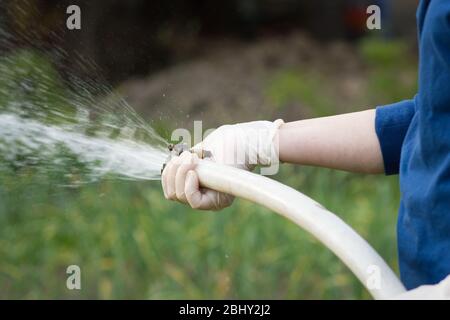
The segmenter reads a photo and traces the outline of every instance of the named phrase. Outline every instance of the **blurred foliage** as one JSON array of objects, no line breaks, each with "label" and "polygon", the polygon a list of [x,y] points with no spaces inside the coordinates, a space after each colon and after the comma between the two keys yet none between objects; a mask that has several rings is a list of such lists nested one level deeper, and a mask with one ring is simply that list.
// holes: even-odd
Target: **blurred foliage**
[{"label": "blurred foliage", "polygon": [[65,123],[71,119],[76,110],[68,99],[69,93],[58,73],[49,60],[43,54],[28,50],[18,50],[6,56],[0,57],[0,111],[5,112],[12,112],[26,118],[38,118],[46,123]]},{"label": "blurred foliage", "polygon": [[[61,183],[73,164],[68,161],[52,174],[45,176],[35,174],[32,168],[24,167],[19,170],[1,165],[0,181],[0,298],[128,298],[161,299],[166,298],[315,299],[371,298],[352,273],[326,248],[309,235],[287,220],[265,209],[242,200],[236,200],[233,206],[219,213],[201,212],[165,200],[158,181],[136,182],[104,179],[100,182],[83,185],[79,188],[61,188]],[[386,260],[391,267],[397,268],[395,225],[399,195],[396,177],[357,175],[332,170],[284,165],[275,178],[303,192],[336,213],[360,233]],[[415,68],[398,61],[405,61],[403,45],[370,42],[361,44],[361,51],[367,62],[370,80],[373,85],[367,92],[368,99],[379,101],[408,97],[415,92],[415,84],[409,81],[399,82],[397,78]],[[322,78],[300,74],[299,70],[278,73],[268,84],[268,94],[277,109],[298,98],[318,107],[317,113],[333,111],[332,97],[321,92]],[[81,266],[82,290],[69,291],[66,287],[66,267],[72,264]],[[159,122],[158,132],[164,132],[163,123]],[[35,99],[47,99],[38,94]]]},{"label": "blurred foliage", "polygon": [[415,57],[411,54],[411,50],[405,43],[397,41],[382,41],[377,38],[366,38],[360,42],[359,48],[362,58],[367,64],[369,68],[370,89],[369,94],[373,100],[383,103],[390,103],[413,97],[417,91],[417,66]]},{"label": "blurred foliage", "polygon": [[324,88],[324,83],[322,78],[316,73],[308,71],[294,70],[285,70],[283,71],[279,71],[269,82],[267,86],[267,95],[270,100],[276,109],[282,109],[288,105],[296,102],[301,101],[307,106],[313,106],[316,116],[320,116],[325,115],[333,109],[333,103],[331,98],[325,94],[323,94]]},{"label": "blurred foliage", "polygon": [[[0,298],[275,298],[369,298],[367,294],[351,272],[327,249],[295,225],[267,210],[238,199],[232,207],[219,213],[198,212],[179,204],[165,201],[158,182],[139,182],[105,181],[75,189],[66,189],[55,186],[54,179],[41,180],[30,174],[17,175],[3,173],[0,186],[0,254],[2,258],[0,265]],[[284,167],[278,179],[306,193],[336,212],[359,232],[394,266],[396,257],[395,236],[395,213],[398,196],[393,178],[353,175],[321,169],[289,167]],[[72,264],[80,265],[82,273],[82,291],[68,291],[65,286],[65,268]]]},{"label": "blurred foliage", "polygon": [[[417,91],[417,59],[405,42],[381,39],[376,37],[369,37],[361,40],[356,46],[357,53],[363,67],[359,72],[367,78],[367,87],[363,93],[358,92],[360,103],[358,107],[365,106],[376,106],[395,102],[414,97]],[[341,89],[332,81],[339,81],[339,74],[332,78],[333,71],[326,75],[307,65],[302,68],[296,67],[289,69],[277,71],[267,82],[265,94],[271,103],[280,111],[292,104],[300,105],[311,111],[313,116],[324,116],[333,114],[339,111],[342,106],[343,101],[337,101],[336,97]],[[358,96],[352,99],[358,101]]]},{"label": "blurred foliage", "polygon": [[405,43],[396,41],[381,41],[380,39],[368,37],[360,42],[360,50],[366,62],[371,65],[384,68],[390,68],[396,66],[403,66],[407,63],[408,59],[405,59],[407,52],[408,47]]}]

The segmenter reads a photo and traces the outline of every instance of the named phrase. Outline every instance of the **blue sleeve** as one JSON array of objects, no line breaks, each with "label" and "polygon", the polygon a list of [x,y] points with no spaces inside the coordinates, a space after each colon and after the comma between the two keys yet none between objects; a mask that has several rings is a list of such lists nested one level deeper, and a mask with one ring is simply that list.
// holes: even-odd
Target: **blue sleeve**
[{"label": "blue sleeve", "polygon": [[400,102],[388,105],[382,106],[376,108],[375,127],[376,132],[380,145],[384,163],[385,175],[398,174],[400,159],[402,144],[410,123],[415,111],[415,104],[414,100],[405,100]]}]

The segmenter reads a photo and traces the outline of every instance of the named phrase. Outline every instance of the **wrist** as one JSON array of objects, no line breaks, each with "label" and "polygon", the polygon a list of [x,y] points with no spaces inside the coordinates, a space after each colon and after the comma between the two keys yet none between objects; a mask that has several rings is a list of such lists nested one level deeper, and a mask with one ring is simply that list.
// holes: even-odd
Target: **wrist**
[{"label": "wrist", "polygon": [[[257,146],[257,150],[256,154],[257,158],[256,164],[260,165],[262,167],[260,173],[264,175],[272,175],[277,173],[278,171],[280,161],[279,158],[279,129],[284,123],[283,119],[279,119],[273,122],[267,121],[261,121],[254,127],[259,127],[259,131],[256,137],[258,139],[253,141],[253,145]],[[251,163],[256,163],[254,162],[250,162],[248,167],[250,170],[255,167]],[[251,159],[252,155],[250,154],[248,158]],[[251,151],[251,148],[246,149]]]},{"label": "wrist", "polygon": [[308,147],[303,143],[305,134],[303,129],[307,123],[305,123],[306,119],[288,123],[283,123],[278,130],[277,135],[278,133],[279,161],[282,163],[286,163],[307,164],[308,160],[305,158],[308,156],[308,152],[304,152]]}]

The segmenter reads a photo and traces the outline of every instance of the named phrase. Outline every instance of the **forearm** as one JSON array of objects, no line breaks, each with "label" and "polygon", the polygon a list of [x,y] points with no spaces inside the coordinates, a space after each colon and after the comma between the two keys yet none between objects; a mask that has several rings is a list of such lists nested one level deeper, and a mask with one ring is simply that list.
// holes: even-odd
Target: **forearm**
[{"label": "forearm", "polygon": [[306,165],[326,167],[354,172],[371,173],[384,173],[383,160],[378,139],[375,130],[375,110],[366,110],[368,111],[357,112],[327,117],[297,121],[284,124],[279,129],[279,153],[281,161]]}]

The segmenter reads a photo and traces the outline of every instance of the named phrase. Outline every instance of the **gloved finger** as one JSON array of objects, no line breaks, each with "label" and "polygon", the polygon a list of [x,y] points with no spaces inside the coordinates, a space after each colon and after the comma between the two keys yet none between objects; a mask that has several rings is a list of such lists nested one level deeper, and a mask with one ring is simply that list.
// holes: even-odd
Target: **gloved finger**
[{"label": "gloved finger", "polygon": [[185,185],[185,193],[188,203],[191,207],[195,209],[206,210],[210,210],[216,207],[215,203],[213,201],[213,197],[207,197],[203,194],[201,190],[200,190],[198,177],[195,171],[191,170],[187,173]]},{"label": "gloved finger", "polygon": [[199,183],[198,177],[195,171],[189,170],[186,177],[185,192],[186,198],[190,206],[195,209],[206,210],[219,210],[231,204],[233,197],[213,190],[200,188]]},{"label": "gloved finger", "polygon": [[168,199],[167,190],[167,163],[162,173],[161,178],[161,182],[164,195],[165,198]]},{"label": "gloved finger", "polygon": [[191,152],[185,151],[180,156],[180,164],[176,172],[175,181],[175,185],[176,197],[179,201],[183,203],[187,203],[185,192],[185,184],[186,176],[189,170],[194,170],[197,163],[198,157],[196,154],[192,154]]},{"label": "gloved finger", "polygon": [[220,201],[222,208],[225,208],[231,205],[233,202],[235,198],[235,197],[229,194],[223,193],[219,193],[220,199]]},{"label": "gloved finger", "polygon": [[180,157],[174,157],[174,158],[170,160],[167,164],[165,169],[164,170],[163,175],[165,172],[165,188],[166,198],[170,200],[176,200],[175,178],[177,170],[181,162]]},{"label": "gloved finger", "polygon": [[202,195],[202,199],[201,201],[207,206],[206,210],[210,210],[217,211],[227,207],[230,206],[233,201],[234,197],[230,195],[213,190],[200,188],[200,191]]}]

